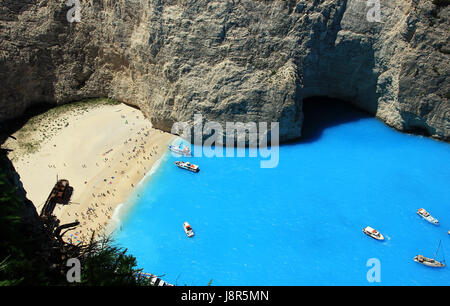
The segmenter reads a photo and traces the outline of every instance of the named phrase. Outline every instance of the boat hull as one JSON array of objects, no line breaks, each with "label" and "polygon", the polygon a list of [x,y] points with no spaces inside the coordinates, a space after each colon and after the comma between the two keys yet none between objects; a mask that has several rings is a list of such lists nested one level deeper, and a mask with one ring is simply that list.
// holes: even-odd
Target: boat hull
[{"label": "boat hull", "polygon": [[420,217],[426,221],[434,225],[439,225],[439,224],[438,220],[432,217],[430,219],[430,215],[429,217],[422,216],[424,215],[419,214]]},{"label": "boat hull", "polygon": [[185,230],[186,235],[190,238],[194,236],[194,233],[191,231],[187,231]]},{"label": "boat hull", "polygon": [[439,223],[438,219],[434,218],[433,216],[423,209],[419,209],[417,212],[418,215],[426,221],[434,225],[439,225]]},{"label": "boat hull", "polygon": [[194,236],[194,233],[192,229],[188,223],[186,222],[184,223],[183,224],[183,228],[187,236],[190,238]]},{"label": "boat hull", "polygon": [[180,149],[179,147],[175,147],[170,145],[168,146],[169,150],[170,150],[175,153],[181,155],[190,157],[191,156],[191,152],[190,150]]},{"label": "boat hull", "polygon": [[183,163],[178,161],[174,163],[176,164],[175,165],[180,168],[194,173],[197,173],[201,170],[197,167],[193,168],[194,167],[187,166]]},{"label": "boat hull", "polygon": [[376,235],[369,231],[365,228],[361,231],[363,231],[363,233],[372,238],[377,240],[382,241],[384,240],[384,236],[380,233],[378,231],[378,235]]},{"label": "boat hull", "polygon": [[[434,267],[441,268],[446,266],[446,265],[440,262],[430,258],[425,257],[421,255],[418,255],[414,257],[414,261],[423,265],[430,267]],[[421,258],[419,257],[422,256]]]}]

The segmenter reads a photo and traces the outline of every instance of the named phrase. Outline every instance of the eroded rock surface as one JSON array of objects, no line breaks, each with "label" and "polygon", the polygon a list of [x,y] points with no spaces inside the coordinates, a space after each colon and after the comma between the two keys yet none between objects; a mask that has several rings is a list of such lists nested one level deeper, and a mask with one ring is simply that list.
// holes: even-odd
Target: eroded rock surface
[{"label": "eroded rock surface", "polygon": [[246,122],[280,122],[281,141],[300,137],[303,119],[302,99],[318,95],[344,99],[373,114],[391,126],[403,131],[418,131],[448,141],[450,135],[449,22],[449,5],[436,6],[431,0],[381,0],[381,22],[369,22],[367,16],[375,1],[357,0],[123,0],[81,0],[81,22],[68,23],[66,14],[70,8],[63,1],[5,0],[0,3],[0,121],[16,117],[33,104],[43,102],[58,104],[93,97],[109,97],[139,107],[157,128],[168,131],[176,121],[193,122],[193,114],[202,114],[204,120]]}]

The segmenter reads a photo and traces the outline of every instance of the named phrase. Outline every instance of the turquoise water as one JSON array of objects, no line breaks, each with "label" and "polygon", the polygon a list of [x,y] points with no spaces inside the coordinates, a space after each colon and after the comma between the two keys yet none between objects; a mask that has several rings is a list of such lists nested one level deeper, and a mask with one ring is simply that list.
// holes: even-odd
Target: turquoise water
[{"label": "turquoise water", "polygon": [[[150,180],[139,187],[126,209],[122,210],[122,224],[115,233],[116,242],[137,257],[138,265],[148,272],[164,276],[163,280],[180,285],[207,285],[212,279],[212,285],[450,285],[450,267],[435,269],[416,264],[412,259],[418,253],[432,258],[441,239],[442,243],[437,259],[450,254],[450,192],[450,145],[423,137],[402,134],[349,107],[326,102],[322,108],[305,109],[305,140],[280,146],[279,166],[272,169],[260,169],[260,158],[188,158],[191,162],[200,165],[201,173],[195,174],[176,168],[172,162],[182,159],[167,154]],[[373,267],[365,265],[370,258],[378,258],[380,282],[369,283],[366,274]],[[417,216],[416,212],[422,206],[441,221],[439,226],[431,225]],[[363,234],[361,229],[368,225],[378,229],[387,239],[383,242],[377,241]],[[194,228],[195,238],[187,238],[181,226],[187,220]]]}]

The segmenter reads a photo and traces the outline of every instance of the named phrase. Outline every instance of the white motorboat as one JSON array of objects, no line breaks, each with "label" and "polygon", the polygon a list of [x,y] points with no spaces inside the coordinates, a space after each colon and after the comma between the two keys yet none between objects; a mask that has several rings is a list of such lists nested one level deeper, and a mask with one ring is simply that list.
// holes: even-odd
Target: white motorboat
[{"label": "white motorboat", "polygon": [[438,225],[439,223],[439,221],[428,213],[425,209],[421,208],[417,211],[417,214],[430,223],[435,224],[433,225]]},{"label": "white motorboat", "polygon": [[184,222],[183,225],[184,230],[187,236],[189,237],[193,237],[194,235],[194,233],[191,226],[190,226],[188,222]]},{"label": "white motorboat", "polygon": [[384,240],[384,236],[381,233],[374,229],[368,226],[364,228],[363,231],[365,234],[377,240]]},{"label": "white motorboat", "polygon": [[176,165],[180,168],[196,173],[198,173],[200,170],[198,165],[192,164],[188,162],[178,161],[176,161],[175,164]]},{"label": "white motorboat", "polygon": [[169,145],[168,147],[172,152],[185,156],[191,156],[191,152],[190,148],[186,146],[183,148],[180,146]]}]

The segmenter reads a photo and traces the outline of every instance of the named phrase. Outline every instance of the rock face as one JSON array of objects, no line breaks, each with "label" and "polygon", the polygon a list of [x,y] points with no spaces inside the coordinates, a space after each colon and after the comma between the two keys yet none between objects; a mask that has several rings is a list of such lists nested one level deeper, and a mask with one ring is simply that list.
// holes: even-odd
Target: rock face
[{"label": "rock face", "polygon": [[[449,22],[450,8],[447,4],[436,6],[432,0],[394,0],[388,1],[342,0],[81,0],[81,22],[68,23],[67,12],[72,8],[57,0],[5,0],[0,3],[0,121],[17,117],[33,104],[43,102],[58,104],[93,97],[109,97],[139,107],[157,128],[170,132],[173,122],[183,121],[192,123],[194,114],[202,114],[204,120],[243,122],[280,122],[280,137],[281,141],[300,137],[303,119],[302,100],[314,96],[326,96],[346,100],[367,111],[399,130],[419,132],[448,141],[450,136]],[[371,16],[380,3],[380,21],[371,22]]]},{"label": "rock face", "polygon": [[[0,171],[2,187],[1,191],[4,198],[1,204],[4,205],[9,204],[10,208],[6,209],[2,206],[2,222],[10,222],[6,217],[19,217],[17,221],[20,225],[19,227],[22,232],[28,238],[35,239],[33,243],[41,239],[44,228],[43,224],[32,202],[26,198],[26,194],[19,176],[13,166],[11,162],[6,156],[5,152],[0,151],[0,163],[1,169]],[[5,194],[9,192],[12,193],[16,199],[17,203],[6,202],[11,201],[10,196]],[[2,237],[3,243],[12,237]],[[5,251],[4,249],[1,252],[3,256]],[[2,136],[0,133],[0,140],[3,140]],[[8,216],[3,214],[8,213]],[[13,224],[13,222],[7,224]],[[6,244],[2,244],[3,247]]]}]

